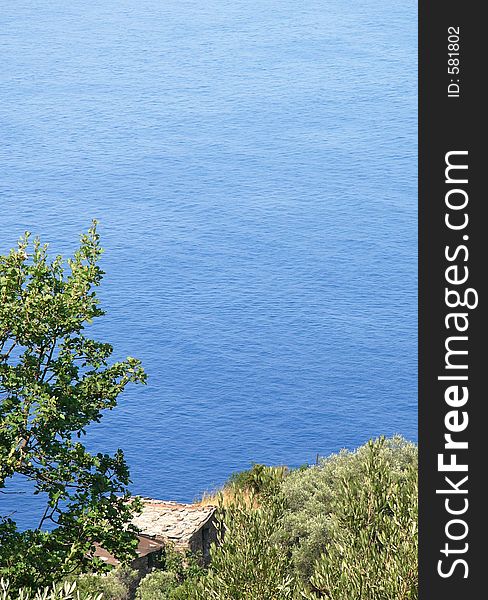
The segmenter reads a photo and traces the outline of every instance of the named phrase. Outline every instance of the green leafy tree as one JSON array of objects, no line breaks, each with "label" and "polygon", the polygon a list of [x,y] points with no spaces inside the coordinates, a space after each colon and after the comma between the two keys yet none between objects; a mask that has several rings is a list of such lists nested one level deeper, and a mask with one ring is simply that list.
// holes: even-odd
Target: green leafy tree
[{"label": "green leafy tree", "polygon": [[99,422],[103,411],[116,407],[118,396],[130,382],[145,382],[145,375],[139,361],[133,358],[109,364],[112,346],[85,336],[85,327],[103,314],[95,290],[104,275],[98,264],[101,251],[95,220],[89,231],[80,237],[80,248],[65,262],[61,256],[49,259],[47,246],[35,239],[31,245],[28,233],[8,255],[0,256],[0,497],[15,485],[11,478],[23,477],[32,482],[35,494],[42,494],[48,499],[36,529],[19,531],[12,519],[0,513],[0,574],[9,578],[11,586],[25,585],[36,587],[49,584],[76,570],[101,570],[104,564],[93,557],[94,543],[99,543],[122,560],[134,555],[136,542],[133,528],[129,523],[137,503],[129,497],[129,472],[121,449],[112,456],[103,453],[91,454],[80,441],[90,423]]}]

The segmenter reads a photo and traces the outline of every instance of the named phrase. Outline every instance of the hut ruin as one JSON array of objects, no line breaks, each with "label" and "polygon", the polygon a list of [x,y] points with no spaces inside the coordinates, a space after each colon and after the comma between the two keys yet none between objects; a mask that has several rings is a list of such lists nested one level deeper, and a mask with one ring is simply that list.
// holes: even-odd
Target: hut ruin
[{"label": "hut ruin", "polygon": [[[149,498],[140,498],[144,507],[141,513],[133,518],[132,522],[139,530],[139,541],[137,551],[137,558],[132,561],[131,566],[139,572],[141,576],[151,570],[157,563],[164,552],[164,548],[170,545],[176,550],[183,552],[188,551],[194,553],[205,564],[209,562],[211,544],[217,541],[217,532],[215,518],[216,507],[193,504],[182,504],[177,502],[157,500]],[[107,564],[113,566],[118,566],[119,562],[116,558],[99,545],[95,545],[96,549],[95,555]]]},{"label": "hut ruin", "polygon": [[206,506],[195,504],[185,504],[174,502],[157,500],[149,498],[141,498],[143,505],[142,513],[133,518],[133,523],[140,531],[142,535],[164,545],[170,543],[176,550],[189,551],[202,557],[204,561],[208,563],[211,544],[217,541],[217,532],[215,518],[216,507],[210,505]]}]

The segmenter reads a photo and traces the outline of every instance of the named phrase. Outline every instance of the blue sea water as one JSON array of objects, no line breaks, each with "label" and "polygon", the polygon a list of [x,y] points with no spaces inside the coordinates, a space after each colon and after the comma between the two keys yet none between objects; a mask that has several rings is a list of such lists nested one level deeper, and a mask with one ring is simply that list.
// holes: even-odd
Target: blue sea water
[{"label": "blue sea water", "polygon": [[[100,292],[107,315],[91,328],[94,336],[114,344],[116,357],[139,356],[149,374],[148,386],[128,388],[118,407],[89,432],[88,443],[94,450],[124,449],[131,468],[134,493],[188,502],[254,461],[296,466],[345,447],[354,448],[376,435],[398,433],[417,440],[416,339],[416,5],[402,0],[97,0],[18,0],[2,4],[0,15],[0,203],[0,253],[6,253],[25,229],[49,241],[53,252],[70,253],[94,216],[100,220],[106,276]],[[0,495],[0,514],[13,512],[24,527],[37,523],[39,507],[29,496]]]}]

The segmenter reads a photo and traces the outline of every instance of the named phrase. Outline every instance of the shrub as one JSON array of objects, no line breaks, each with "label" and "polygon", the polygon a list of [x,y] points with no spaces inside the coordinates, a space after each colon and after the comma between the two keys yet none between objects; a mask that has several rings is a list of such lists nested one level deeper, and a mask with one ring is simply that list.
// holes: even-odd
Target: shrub
[{"label": "shrub", "polygon": [[417,502],[418,477],[415,465],[408,465],[400,478],[391,471],[381,451],[381,444],[370,444],[366,463],[363,467],[364,477],[341,481],[334,503],[334,516],[332,522],[334,531],[326,551],[316,563],[311,583],[316,593],[308,595],[309,599],[323,598],[329,600],[349,600],[354,597],[363,600],[413,600],[418,597],[417,534],[418,507]]},{"label": "shrub", "polygon": [[[276,534],[279,541],[289,548],[292,553],[294,566],[303,582],[309,584],[315,569],[315,564],[327,550],[331,544],[336,543],[342,527],[346,527],[347,522],[342,519],[342,509],[356,511],[359,498],[344,493],[344,481],[350,486],[356,485],[360,488],[369,489],[373,482],[372,478],[375,473],[375,468],[385,471],[388,476],[382,475],[383,479],[376,481],[376,493],[387,493],[395,495],[398,491],[392,487],[396,483],[400,490],[407,480],[411,486],[411,477],[416,476],[417,462],[417,447],[398,436],[390,439],[381,439],[361,447],[354,452],[344,451],[321,460],[319,464],[306,470],[292,472],[283,483],[281,488],[285,499],[286,507],[280,531]],[[413,511],[417,501],[413,491],[411,497],[401,497]],[[395,547],[395,539],[390,539],[387,543]],[[411,539],[411,545],[415,549],[415,541]],[[376,467],[371,463],[373,455]]]},{"label": "shrub", "polygon": [[165,549],[161,564],[161,569],[148,574],[142,579],[136,592],[136,600],[167,600],[187,599],[191,587],[186,583],[196,579],[204,574],[205,570],[201,567],[197,556],[190,553],[184,553],[178,552],[168,545]]},{"label": "shrub", "polygon": [[193,600],[286,600],[295,598],[296,588],[294,579],[291,573],[291,565],[289,557],[278,543],[271,540],[278,527],[283,514],[283,506],[279,498],[275,498],[258,506],[253,502],[249,503],[237,493],[234,502],[219,511],[217,518],[220,545],[212,547],[212,561],[207,574],[191,584],[187,584],[187,598]]},{"label": "shrub", "polygon": [[34,591],[32,591],[27,588],[22,588],[12,591],[8,580],[0,579],[0,600],[101,600],[101,595],[96,596],[88,594],[83,594],[77,589],[76,582],[66,582],[61,585],[54,585],[50,587],[40,588]]},{"label": "shrub", "polygon": [[145,576],[141,581],[137,590],[136,595],[136,600],[167,600],[173,597],[172,592],[179,586],[180,582],[177,574],[171,571],[167,571],[157,570]]},{"label": "shrub", "polygon": [[269,497],[277,492],[281,483],[288,474],[288,468],[283,466],[270,466],[254,463],[251,469],[239,472],[233,473],[223,488],[231,488],[235,492],[245,491],[264,496]]},{"label": "shrub", "polygon": [[295,471],[281,481],[279,489],[274,489],[272,494],[249,495],[245,487],[237,488],[231,501],[219,510],[218,517],[220,546],[212,548],[212,560],[208,573],[197,579],[189,579],[169,597],[180,600],[357,600],[416,600],[417,593],[417,448],[400,437],[373,441],[353,452],[344,451],[321,461],[318,466]]},{"label": "shrub", "polygon": [[138,575],[137,571],[129,567],[121,566],[104,575],[90,574],[79,575],[75,580],[78,591],[83,595],[90,596],[95,596],[99,595],[103,596],[103,600],[129,600],[135,587],[137,586]]},{"label": "shrub", "polygon": [[175,574],[180,582],[182,582],[189,578],[198,577],[206,572],[202,565],[202,559],[201,555],[188,552],[177,551],[174,547],[166,544],[162,560],[162,566],[164,570]]}]

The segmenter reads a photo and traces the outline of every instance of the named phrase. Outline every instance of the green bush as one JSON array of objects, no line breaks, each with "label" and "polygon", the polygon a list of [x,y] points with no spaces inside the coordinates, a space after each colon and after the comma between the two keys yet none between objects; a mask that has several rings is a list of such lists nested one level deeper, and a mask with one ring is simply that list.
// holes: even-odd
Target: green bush
[{"label": "green bush", "polygon": [[27,588],[18,588],[14,591],[10,589],[9,581],[4,579],[0,579],[0,600],[102,600],[101,595],[93,595],[80,593],[74,581],[42,588],[32,591]]},{"label": "green bush", "polygon": [[172,594],[180,584],[178,576],[175,572],[158,570],[145,576],[141,581],[137,590],[136,595],[136,600],[168,600],[174,597]]},{"label": "green bush", "polygon": [[92,574],[86,574],[80,575],[74,579],[78,590],[81,595],[89,595],[93,596],[102,595],[104,600],[128,600],[131,598],[133,591],[137,584],[138,576],[137,571],[128,567],[121,566],[104,575]]},{"label": "green bush", "polygon": [[[412,471],[417,472],[417,447],[398,436],[390,439],[381,439],[363,446],[353,452],[343,451],[321,460],[319,465],[305,470],[292,472],[283,483],[281,489],[285,499],[286,507],[281,530],[275,535],[292,553],[294,565],[303,583],[309,583],[314,571],[314,564],[335,540],[340,530],[337,511],[345,504],[352,510],[356,509],[357,498],[352,496],[344,497],[343,482],[355,483],[359,486],[369,486],[374,469],[367,471],[366,466],[371,464],[372,451],[378,468],[385,469],[389,476],[381,481],[387,490],[392,482],[410,481]],[[409,499],[411,508],[416,506],[416,496]],[[388,542],[394,545],[395,539]]]},{"label": "green bush", "polygon": [[219,511],[217,519],[220,545],[212,548],[212,561],[207,574],[191,585],[187,584],[187,600],[290,600],[296,597],[296,588],[289,557],[278,543],[271,540],[278,527],[283,514],[283,506],[279,498],[275,498],[257,507],[251,497],[251,504],[246,497],[237,495],[234,502]]},{"label": "green bush", "polygon": [[398,437],[370,442],[353,453],[345,451],[321,461],[318,466],[297,470],[282,480],[279,489],[272,488],[274,493],[248,497],[247,487],[236,493],[231,503],[220,509],[218,518],[220,546],[212,548],[212,561],[207,575],[188,579],[167,597],[180,600],[362,600],[416,600],[417,593],[417,447]]},{"label": "green bush", "polygon": [[264,496],[269,497],[277,492],[281,483],[285,478],[289,472],[288,468],[283,466],[276,467],[254,463],[251,469],[233,473],[223,488],[231,488],[236,492],[245,491]]},{"label": "green bush", "polygon": [[201,565],[202,561],[200,555],[189,552],[184,552],[178,551],[173,547],[169,545],[166,545],[162,559],[162,567],[164,571],[170,572],[175,574],[180,582],[182,582],[189,578],[198,577],[205,573],[205,569]]},{"label": "green bush", "polygon": [[381,451],[384,446],[380,443],[368,445],[367,459],[362,468],[362,477],[342,480],[335,495],[331,523],[332,535],[325,552],[316,563],[311,580],[313,592],[307,596],[310,600],[320,598],[331,600],[350,600],[355,597],[364,600],[415,600],[418,596],[417,533],[418,511],[417,497],[418,487],[417,467],[413,464],[407,465],[401,476],[392,471]]},{"label": "green bush", "polygon": [[169,600],[191,600],[195,598],[196,591],[195,591],[198,585],[199,577],[192,578],[186,579],[183,583],[172,590],[169,596]]},{"label": "green bush", "polygon": [[187,583],[203,575],[205,571],[200,565],[198,557],[190,553],[183,553],[175,551],[173,547],[166,546],[161,563],[161,569],[148,574],[142,579],[136,592],[136,600],[170,600],[186,599],[192,586]]}]

